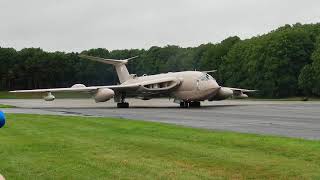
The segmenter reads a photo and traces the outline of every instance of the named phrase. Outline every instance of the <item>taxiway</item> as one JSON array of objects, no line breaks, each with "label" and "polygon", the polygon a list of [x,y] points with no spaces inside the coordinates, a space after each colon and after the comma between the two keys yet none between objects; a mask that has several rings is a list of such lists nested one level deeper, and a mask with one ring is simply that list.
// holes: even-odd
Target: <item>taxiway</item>
[{"label": "taxiway", "polygon": [[19,107],[15,108],[1,109],[7,113],[51,114],[58,115],[93,116],[104,117],[112,117],[160,122],[200,128],[262,134],[277,135],[310,139],[320,139],[320,102],[284,101],[263,101],[241,100],[230,100],[214,102],[205,102],[201,108],[184,109],[175,104],[167,99],[159,99],[147,101],[132,99],[129,100],[131,108],[127,109],[116,109],[116,105],[113,101],[97,104],[91,99],[59,99],[52,102],[46,102],[42,100],[8,99],[0,99],[0,104],[6,104]]}]

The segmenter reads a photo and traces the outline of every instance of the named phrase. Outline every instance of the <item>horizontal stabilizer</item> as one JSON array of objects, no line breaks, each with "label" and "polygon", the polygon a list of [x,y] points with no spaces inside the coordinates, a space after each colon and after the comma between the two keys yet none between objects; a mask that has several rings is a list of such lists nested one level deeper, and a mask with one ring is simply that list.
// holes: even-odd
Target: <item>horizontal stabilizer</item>
[{"label": "horizontal stabilizer", "polygon": [[137,56],[126,59],[122,60],[112,59],[107,59],[99,57],[90,56],[86,55],[79,55],[79,57],[95,61],[107,64],[117,65],[118,64],[126,64],[129,60],[139,57]]}]

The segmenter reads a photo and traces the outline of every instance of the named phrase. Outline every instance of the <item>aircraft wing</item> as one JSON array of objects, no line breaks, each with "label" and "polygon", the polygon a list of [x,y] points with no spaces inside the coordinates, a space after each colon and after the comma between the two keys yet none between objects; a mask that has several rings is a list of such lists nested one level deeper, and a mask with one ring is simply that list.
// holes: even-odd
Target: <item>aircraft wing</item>
[{"label": "aircraft wing", "polygon": [[106,88],[111,89],[117,91],[123,91],[134,90],[138,89],[141,85],[137,84],[132,84],[128,85],[122,85],[104,86],[96,86],[84,87],[86,86],[80,87],[61,88],[43,89],[24,90],[20,90],[10,91],[12,93],[32,93],[51,92],[86,92],[97,91],[95,90]]},{"label": "aircraft wing", "polygon": [[216,70],[210,70],[208,71],[202,71],[200,72],[207,73],[213,73],[218,71]]},{"label": "aircraft wing", "polygon": [[248,97],[247,93],[257,92],[256,91],[258,90],[254,90],[244,89],[236,88],[224,87],[227,88],[233,91],[233,97],[236,98],[243,99],[241,98],[246,98]]},{"label": "aircraft wing", "polygon": [[258,90],[250,90],[246,89],[234,88],[226,87],[228,88],[232,90],[232,91],[236,91],[246,93],[255,92]]}]

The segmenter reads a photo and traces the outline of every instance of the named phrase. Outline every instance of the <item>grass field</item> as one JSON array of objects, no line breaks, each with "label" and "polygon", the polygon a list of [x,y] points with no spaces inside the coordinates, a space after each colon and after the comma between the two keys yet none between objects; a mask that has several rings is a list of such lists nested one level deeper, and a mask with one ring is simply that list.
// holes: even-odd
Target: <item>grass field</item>
[{"label": "grass field", "polygon": [[270,179],[320,179],[320,142],[288,138],[226,132],[203,130],[149,122],[133,121],[122,119],[33,115],[27,115],[7,114],[7,125],[0,130],[0,173],[8,179],[135,179]]},{"label": "grass field", "polygon": [[15,106],[8,105],[2,104],[0,104],[0,108],[14,108]]}]

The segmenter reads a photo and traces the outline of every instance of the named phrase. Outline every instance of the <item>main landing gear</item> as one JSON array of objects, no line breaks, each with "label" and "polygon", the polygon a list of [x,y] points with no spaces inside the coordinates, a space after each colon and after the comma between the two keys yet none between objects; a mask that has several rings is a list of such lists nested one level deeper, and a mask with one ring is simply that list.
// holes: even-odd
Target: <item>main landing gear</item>
[{"label": "main landing gear", "polygon": [[201,103],[197,101],[191,102],[187,102],[183,101],[181,102],[180,103],[180,107],[183,108],[187,108],[192,107],[190,108],[197,107],[201,107]]},{"label": "main landing gear", "polygon": [[115,100],[115,101],[119,103],[117,103],[117,108],[129,108],[129,104],[130,103],[126,102],[125,101],[126,94],[122,93],[121,95],[116,97]]}]

